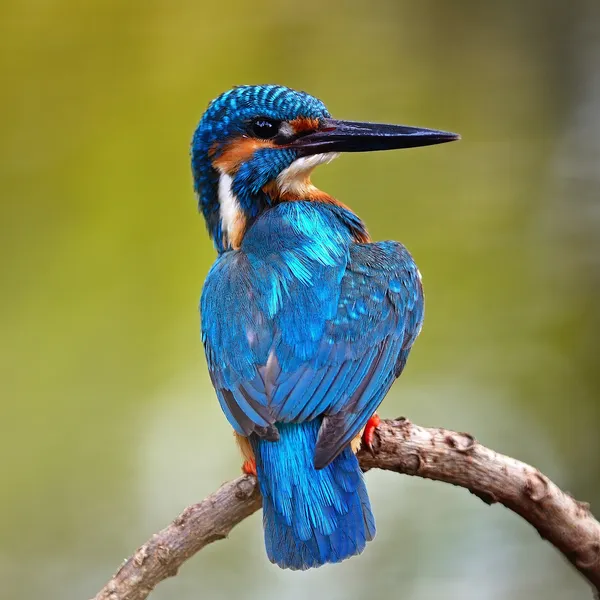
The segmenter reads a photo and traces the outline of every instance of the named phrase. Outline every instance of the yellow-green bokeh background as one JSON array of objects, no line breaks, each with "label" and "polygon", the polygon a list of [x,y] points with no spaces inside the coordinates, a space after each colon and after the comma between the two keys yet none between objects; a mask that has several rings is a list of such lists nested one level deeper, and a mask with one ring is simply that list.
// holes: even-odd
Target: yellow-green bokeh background
[{"label": "yellow-green bokeh background", "polygon": [[[210,98],[237,83],[278,82],[321,96],[336,117],[416,124],[461,132],[461,143],[411,151],[345,156],[316,174],[316,182],[351,206],[367,221],[374,239],[400,239],[411,249],[423,273],[427,299],[426,324],[406,371],[381,407],[382,416],[405,415],[417,422],[469,431],[488,446],[531,462],[600,513],[599,375],[600,211],[600,6],[596,0],[551,1],[290,1],[223,2],[4,0],[0,8],[0,467],[0,596],[8,600],[72,600],[91,597],[130,552],[183,509],[238,473],[240,461],[206,374],[196,307],[204,277],[215,256],[192,195],[188,151],[192,131]],[[498,600],[586,598],[589,591],[571,568],[518,517],[449,486],[383,473],[368,473],[379,535],[361,558],[305,574],[278,571],[264,557],[259,516],[246,520],[226,541],[210,546],[154,592],[152,599],[301,598],[369,598]]]}]

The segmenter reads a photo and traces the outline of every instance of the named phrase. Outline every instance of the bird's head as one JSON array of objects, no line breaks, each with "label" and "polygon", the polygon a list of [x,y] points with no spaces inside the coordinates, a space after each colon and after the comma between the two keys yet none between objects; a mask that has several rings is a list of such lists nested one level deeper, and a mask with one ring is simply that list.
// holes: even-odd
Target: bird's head
[{"label": "bird's head", "polygon": [[456,134],[440,131],[396,125],[386,125],[333,120],[323,102],[306,93],[275,85],[237,86],[211,101],[193,136],[191,152],[195,190],[210,233],[219,251],[239,247],[246,229],[261,212],[278,202],[300,200],[331,202],[331,197],[317,189],[310,181],[310,173],[316,166],[330,161],[343,151],[353,152],[404,148],[436,144],[458,139]]}]

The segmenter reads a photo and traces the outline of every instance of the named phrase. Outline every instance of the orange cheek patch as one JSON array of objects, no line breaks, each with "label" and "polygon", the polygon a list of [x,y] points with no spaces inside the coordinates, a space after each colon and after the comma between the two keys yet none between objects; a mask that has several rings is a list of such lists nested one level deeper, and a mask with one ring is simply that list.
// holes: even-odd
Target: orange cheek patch
[{"label": "orange cheek patch", "polygon": [[[274,146],[272,142],[268,140],[262,140],[253,138],[239,137],[231,141],[223,147],[218,157],[212,161],[213,167],[220,171],[232,175],[236,173],[242,163],[248,161],[257,150],[265,148],[273,148]],[[215,154],[214,148],[211,154]]]},{"label": "orange cheek patch", "polygon": [[292,128],[296,134],[305,133],[312,131],[315,131],[319,129],[319,120],[315,118],[298,117],[296,119],[289,121],[289,124]]}]

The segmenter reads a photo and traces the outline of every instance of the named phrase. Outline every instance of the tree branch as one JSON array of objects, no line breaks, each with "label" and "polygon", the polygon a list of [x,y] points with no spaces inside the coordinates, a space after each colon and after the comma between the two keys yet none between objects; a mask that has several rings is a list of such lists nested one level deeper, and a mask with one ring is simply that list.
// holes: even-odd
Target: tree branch
[{"label": "tree branch", "polygon": [[[535,468],[482,446],[471,435],[447,430],[421,427],[401,418],[394,421],[383,421],[376,431],[372,454],[363,449],[359,453],[360,463],[364,470],[378,468],[449,483],[465,488],[489,504],[500,503],[526,520],[567,558],[595,590],[596,598],[600,598],[600,524],[592,515],[587,504],[576,500],[559,488]],[[261,500],[255,478],[245,475],[227,483],[200,503],[190,506],[167,527],[153,536],[131,556],[93,600],[144,600],[161,580],[176,574],[182,564],[209,543],[225,538],[233,527],[260,508]]]}]

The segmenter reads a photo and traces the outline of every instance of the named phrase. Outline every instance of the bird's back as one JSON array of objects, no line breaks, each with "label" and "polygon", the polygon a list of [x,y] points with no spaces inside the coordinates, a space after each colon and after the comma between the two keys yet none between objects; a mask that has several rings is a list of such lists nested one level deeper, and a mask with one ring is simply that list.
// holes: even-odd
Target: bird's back
[{"label": "bird's back", "polygon": [[208,276],[201,301],[203,334],[211,376],[224,411],[237,433],[250,437],[264,503],[265,538],[269,558],[283,567],[302,569],[338,561],[360,552],[376,530],[359,464],[350,447],[402,369],[422,321],[422,295],[418,271],[404,247],[394,242],[356,243],[352,218],[342,208],[303,201],[278,205],[261,215],[248,231],[239,250],[222,253]]}]

